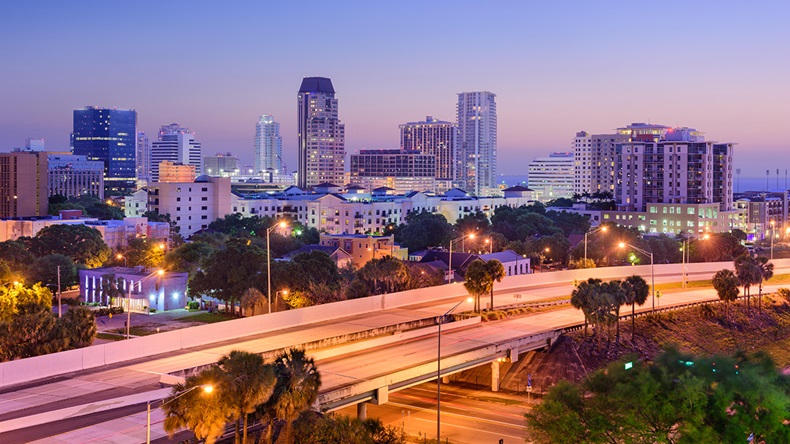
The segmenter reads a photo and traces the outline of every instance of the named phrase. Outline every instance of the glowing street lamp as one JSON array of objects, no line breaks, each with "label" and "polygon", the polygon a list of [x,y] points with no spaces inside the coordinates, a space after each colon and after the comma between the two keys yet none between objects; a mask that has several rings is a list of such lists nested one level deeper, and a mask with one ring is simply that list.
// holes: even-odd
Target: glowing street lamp
[{"label": "glowing street lamp", "polygon": [[464,241],[467,238],[474,239],[475,235],[474,233],[470,233],[461,237],[454,239],[450,241],[449,257],[448,266],[448,283],[452,283],[451,276],[453,275],[452,264],[452,260],[453,246],[455,243]]},{"label": "glowing street lamp", "polygon": [[279,227],[280,228],[285,228],[289,225],[284,220],[270,227],[266,230],[267,248],[267,293],[268,313],[271,313],[271,261],[270,238],[270,233]]},{"label": "glowing street lamp", "polygon": [[624,248],[627,246],[645,255],[650,257],[651,261],[651,282],[652,304],[652,311],[655,311],[655,297],[654,262],[654,258],[653,253],[627,243],[621,242],[618,244],[619,248]]},{"label": "glowing street lamp", "polygon": [[608,229],[608,227],[604,225],[591,229],[584,233],[584,262],[586,267],[587,258],[587,254],[588,236],[596,233],[600,231],[605,233]]},{"label": "glowing street lamp", "polygon": [[[162,403],[159,407],[161,407],[197,389],[202,388],[204,393],[209,394],[213,393],[214,387],[208,383],[203,385],[193,386],[177,396]],[[147,401],[147,411],[146,434],[146,444],[150,444],[151,426],[151,405],[153,401]]]}]

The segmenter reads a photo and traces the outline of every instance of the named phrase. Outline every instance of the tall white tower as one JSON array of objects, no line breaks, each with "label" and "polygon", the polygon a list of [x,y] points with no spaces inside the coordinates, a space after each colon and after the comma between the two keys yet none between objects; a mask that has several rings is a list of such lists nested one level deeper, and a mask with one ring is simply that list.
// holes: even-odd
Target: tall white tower
[{"label": "tall white tower", "polygon": [[465,190],[478,196],[490,195],[496,192],[496,160],[497,120],[495,94],[487,91],[481,92],[466,92],[458,93],[457,116],[459,137],[457,146],[459,163],[458,168],[459,175],[458,182]]},{"label": "tall white tower", "polygon": [[271,169],[274,174],[285,174],[282,165],[282,138],[280,134],[280,124],[274,120],[272,115],[261,115],[256,125],[254,163],[254,168],[256,175]]}]

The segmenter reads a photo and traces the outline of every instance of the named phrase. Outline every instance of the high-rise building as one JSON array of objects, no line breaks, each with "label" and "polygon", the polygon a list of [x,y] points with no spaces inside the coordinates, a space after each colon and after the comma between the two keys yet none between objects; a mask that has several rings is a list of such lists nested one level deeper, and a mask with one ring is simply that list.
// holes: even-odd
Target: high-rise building
[{"label": "high-rise building", "polygon": [[650,141],[662,139],[670,128],[666,126],[641,123],[633,123],[625,127],[619,128],[612,134],[591,134],[585,131],[577,132],[572,148],[574,154],[575,176],[574,192],[580,194],[586,193],[609,192],[614,194],[617,180],[616,161],[616,153],[615,148],[617,143],[636,141]]},{"label": "high-rise building", "polygon": [[72,140],[73,154],[86,156],[89,161],[102,161],[104,165],[104,180],[106,191],[113,195],[129,191],[135,188],[136,162],[136,135],[137,115],[135,110],[108,109],[89,106],[80,110],[74,110]]},{"label": "high-rise building", "polygon": [[77,197],[85,195],[96,195],[100,200],[104,200],[104,164],[99,161],[89,161],[86,156],[62,154],[48,154],[48,196],[59,195],[66,197]]},{"label": "high-rise building", "polygon": [[197,175],[201,175],[201,165],[202,157],[201,144],[195,140],[195,135],[186,128],[180,127],[178,124],[174,123],[169,125],[163,125],[158,133],[158,141],[152,142],[151,155],[151,180],[155,182],[159,180],[159,164],[163,161],[168,161],[181,164],[194,166]]},{"label": "high-rise building", "polygon": [[137,134],[137,140],[136,171],[138,181],[150,181],[151,159],[151,151],[149,139],[145,132],[139,131]]},{"label": "high-rise building", "polygon": [[425,121],[409,122],[399,126],[400,132],[401,149],[408,151],[416,150],[434,156],[436,160],[436,167],[435,178],[441,180],[456,180],[456,159],[457,125],[453,123],[435,119],[431,116],[427,116]]},{"label": "high-rise building", "polygon": [[316,77],[305,77],[298,92],[298,171],[297,184],[302,189],[327,182],[343,185],[345,177],[345,154],[344,124],[340,123],[338,115],[338,101],[335,97],[335,92],[330,78]]},{"label": "high-rise building", "polygon": [[417,150],[383,150],[360,150],[359,154],[351,154],[350,159],[350,174],[351,182],[370,190],[381,187],[390,187],[397,193],[405,193],[409,191],[435,191],[435,183],[436,159],[433,154],[424,153]]},{"label": "high-rise building", "polygon": [[261,115],[256,125],[254,163],[254,168],[256,175],[265,172],[276,174],[284,174],[282,163],[282,138],[280,134],[280,124],[274,120],[272,115]]},{"label": "high-rise building", "polygon": [[559,198],[571,198],[574,192],[574,181],[575,177],[574,160],[574,153],[559,152],[555,152],[546,157],[535,158],[528,166],[528,170],[529,188],[533,190],[535,199],[536,200],[544,203]]},{"label": "high-rise building", "polygon": [[733,144],[705,141],[703,134],[691,128],[653,128],[639,134],[632,134],[627,141],[616,144],[617,162],[616,168],[618,175],[615,197],[619,210],[632,211],[646,211],[646,204],[658,203],[679,204],[701,204],[718,203],[721,211],[730,211],[733,206],[732,166]]},{"label": "high-rise building", "polygon": [[457,112],[458,132],[459,185],[465,190],[478,196],[489,195],[498,192],[496,185],[496,157],[497,135],[497,120],[495,94],[486,92],[463,92],[458,94]]},{"label": "high-rise building", "polygon": [[207,176],[230,177],[237,176],[240,174],[240,170],[238,162],[238,157],[234,156],[230,153],[218,153],[214,156],[204,156],[203,161],[203,171]]},{"label": "high-rise building", "polygon": [[48,165],[46,152],[37,152],[17,150],[10,153],[0,153],[0,218],[47,216],[48,212],[47,171]]}]

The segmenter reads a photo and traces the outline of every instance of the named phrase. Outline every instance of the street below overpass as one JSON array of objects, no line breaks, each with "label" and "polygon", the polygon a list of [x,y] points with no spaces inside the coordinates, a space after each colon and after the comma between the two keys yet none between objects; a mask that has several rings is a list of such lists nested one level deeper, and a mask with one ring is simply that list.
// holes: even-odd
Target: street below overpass
[{"label": "street below overpass", "polygon": [[[214,363],[224,354],[236,349],[259,353],[267,353],[312,341],[438,316],[457,303],[459,298],[446,299],[301,326],[169,353],[0,389],[0,442],[27,442],[31,437],[19,439],[25,431],[35,428],[46,430],[48,435],[35,437],[43,442],[99,442],[138,443],[144,441],[145,401],[161,398],[159,380],[161,375]],[[436,363],[436,334],[427,330],[424,335],[386,346],[367,346],[368,340],[357,340],[337,346],[324,347],[309,351],[317,356],[317,364],[323,380],[322,395],[394,372]],[[461,353],[522,336],[580,323],[583,316],[576,310],[566,306],[524,317],[483,323],[442,333],[443,361]],[[496,292],[496,305],[511,304],[515,298],[523,302],[537,301],[571,294],[572,282],[559,282]],[[691,290],[668,293],[659,302],[663,306],[718,298],[713,290]],[[154,412],[153,438],[163,437],[161,410]],[[656,283],[679,281],[679,273],[656,276]],[[695,274],[692,270],[691,280],[710,279],[712,272]],[[390,392],[391,402],[407,405],[399,393]],[[428,414],[416,413],[415,423],[433,421]],[[139,409],[136,414],[124,409],[135,405]],[[629,267],[622,267],[622,276],[629,276]],[[786,267],[775,270],[779,274],[788,272]],[[82,413],[78,416],[67,408],[73,408]],[[641,310],[650,310],[649,301]],[[435,431],[435,425],[424,429]],[[57,422],[58,427],[46,427]]]}]

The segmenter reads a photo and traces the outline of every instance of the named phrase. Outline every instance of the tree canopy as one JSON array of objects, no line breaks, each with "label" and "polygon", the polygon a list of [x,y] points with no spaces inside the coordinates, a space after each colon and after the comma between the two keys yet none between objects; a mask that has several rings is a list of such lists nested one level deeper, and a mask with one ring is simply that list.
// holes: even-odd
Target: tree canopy
[{"label": "tree canopy", "polygon": [[788,378],[778,373],[770,359],[762,353],[750,358],[740,354],[733,358],[721,356],[700,357],[669,350],[650,362],[637,362],[630,368],[621,362],[612,364],[607,369],[596,372],[580,385],[562,381],[551,389],[542,402],[526,415],[530,438],[537,443],[601,443],[624,442],[645,443],[752,442],[790,442],[790,429],[786,425],[790,418],[790,402]]},{"label": "tree canopy", "polygon": [[89,268],[99,267],[108,260],[112,252],[105,242],[98,230],[82,224],[58,224],[44,227],[32,238],[20,238],[20,241],[28,246],[30,252],[39,257],[51,254],[61,254],[69,257],[76,263],[84,265]]}]

